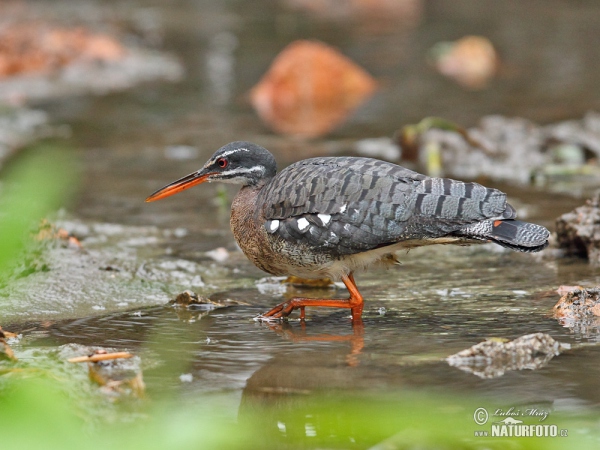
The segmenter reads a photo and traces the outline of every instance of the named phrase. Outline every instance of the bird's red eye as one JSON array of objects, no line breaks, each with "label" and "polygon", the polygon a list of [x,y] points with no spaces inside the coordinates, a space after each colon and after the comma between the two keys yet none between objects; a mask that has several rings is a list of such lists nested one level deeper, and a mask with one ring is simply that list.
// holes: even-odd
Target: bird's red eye
[{"label": "bird's red eye", "polygon": [[218,163],[219,167],[223,168],[227,167],[228,163],[228,161],[224,158],[220,158],[217,161],[217,165]]}]

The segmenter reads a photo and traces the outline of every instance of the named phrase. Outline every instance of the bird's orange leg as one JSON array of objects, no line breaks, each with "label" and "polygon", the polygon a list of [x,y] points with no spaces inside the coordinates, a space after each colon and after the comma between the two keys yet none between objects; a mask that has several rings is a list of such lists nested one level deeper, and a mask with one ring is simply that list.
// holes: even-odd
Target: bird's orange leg
[{"label": "bird's orange leg", "polygon": [[351,309],[353,321],[360,321],[364,304],[363,298],[358,289],[354,280],[353,273],[341,278],[350,294],[349,299],[326,299],[296,298],[291,299],[276,306],[269,311],[258,317],[258,319],[265,319],[265,320],[282,318],[287,316],[295,309],[301,309],[300,317],[303,321],[305,317],[304,311],[306,306],[315,306],[341,308],[347,308]]}]

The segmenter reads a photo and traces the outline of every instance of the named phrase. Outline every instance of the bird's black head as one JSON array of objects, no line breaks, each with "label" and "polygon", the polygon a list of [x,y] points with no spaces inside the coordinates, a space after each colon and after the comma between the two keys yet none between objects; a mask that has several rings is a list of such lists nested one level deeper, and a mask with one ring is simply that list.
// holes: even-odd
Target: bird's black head
[{"label": "bird's black head", "polygon": [[276,172],[276,163],[275,159],[271,153],[263,147],[249,142],[241,141],[236,141],[228,144],[217,150],[204,166],[202,171],[207,171],[211,173],[207,181],[220,181],[245,185],[255,185],[261,180],[273,177]]},{"label": "bird's black head", "polygon": [[255,185],[262,181],[273,177],[276,173],[276,161],[272,154],[261,146],[246,141],[236,141],[223,146],[213,154],[201,169],[174,182],[160,189],[146,199],[147,202],[154,201],[174,194],[198,184],[205,182],[217,181],[245,185]]}]

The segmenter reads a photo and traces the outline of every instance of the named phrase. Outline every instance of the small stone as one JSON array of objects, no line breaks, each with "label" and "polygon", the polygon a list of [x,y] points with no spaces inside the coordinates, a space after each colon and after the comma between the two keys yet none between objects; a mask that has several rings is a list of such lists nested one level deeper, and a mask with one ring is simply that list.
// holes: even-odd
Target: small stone
[{"label": "small stone", "polygon": [[501,338],[492,338],[450,356],[446,359],[449,364],[464,371],[472,373],[482,378],[493,378],[501,376],[507,371],[528,369],[532,370],[544,367],[553,357],[558,355],[563,351],[570,348],[570,344],[565,344],[555,341],[549,334],[537,333],[522,336],[512,341]]},{"label": "small stone", "polygon": [[557,243],[558,247],[564,249],[567,254],[587,258],[591,265],[600,266],[600,192],[592,199],[587,201],[586,205],[577,208],[573,211],[562,215],[556,220],[556,229]]},{"label": "small stone", "polygon": [[222,263],[229,259],[230,255],[228,250],[223,247],[219,247],[215,249],[207,252],[206,251],[206,255],[217,262]]},{"label": "small stone", "polygon": [[565,292],[564,286],[558,291],[564,294],[553,308],[553,314],[563,326],[570,328],[575,328],[585,334],[600,328],[600,286],[594,288],[586,289],[579,287],[573,287],[573,289]]},{"label": "small stone", "polygon": [[187,290],[177,295],[177,297],[169,302],[169,304],[177,306],[183,306],[187,307],[191,305],[215,305],[209,298],[200,297],[194,292]]}]

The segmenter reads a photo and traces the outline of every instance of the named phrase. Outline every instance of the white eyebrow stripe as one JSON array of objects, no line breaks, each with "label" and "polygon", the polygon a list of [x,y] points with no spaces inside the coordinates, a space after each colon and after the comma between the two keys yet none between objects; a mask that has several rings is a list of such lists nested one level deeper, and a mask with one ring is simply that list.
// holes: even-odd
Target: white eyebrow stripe
[{"label": "white eyebrow stripe", "polygon": [[248,152],[250,151],[246,148],[237,148],[235,149],[226,151],[220,154],[218,157],[223,157],[228,156],[231,154],[233,154],[242,151]]}]

